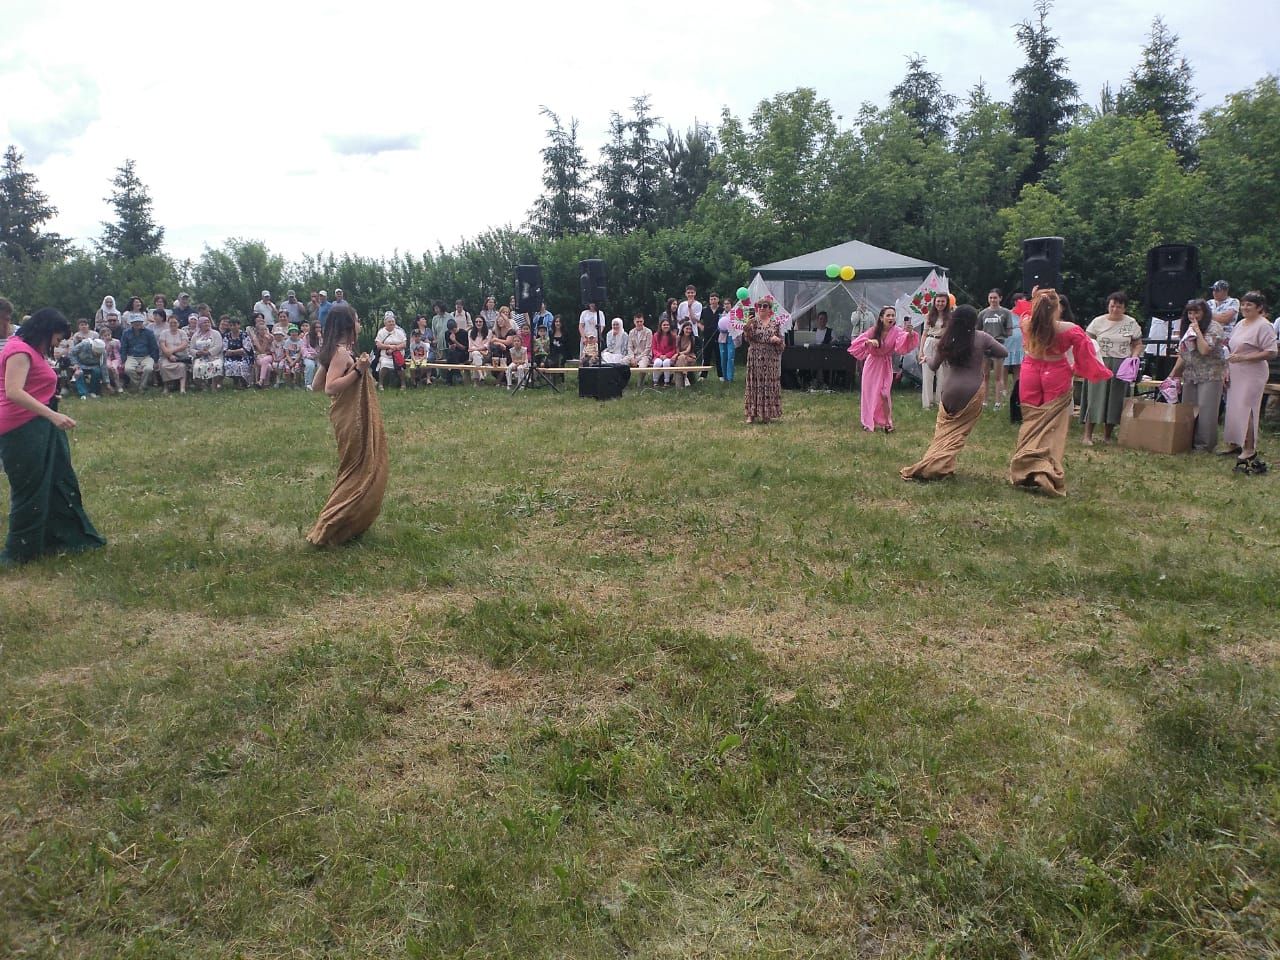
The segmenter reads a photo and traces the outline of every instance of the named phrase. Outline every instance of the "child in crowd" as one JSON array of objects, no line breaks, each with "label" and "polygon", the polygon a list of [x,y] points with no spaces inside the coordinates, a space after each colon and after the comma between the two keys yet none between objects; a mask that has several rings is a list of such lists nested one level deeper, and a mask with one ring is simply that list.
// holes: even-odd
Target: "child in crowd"
[{"label": "child in crowd", "polygon": [[424,383],[429,383],[431,368],[426,365],[430,362],[430,345],[423,335],[423,330],[416,329],[412,332],[409,347],[409,353],[406,365],[410,386],[416,387]]},{"label": "child in crowd", "polygon": [[285,331],[282,325],[277,324],[271,335],[271,370],[274,376],[274,386],[278,388],[284,385],[285,377],[287,373],[287,358],[285,346]]},{"label": "child in crowd", "polygon": [[532,342],[532,356],[534,366],[547,366],[550,350],[550,332],[546,324],[540,324]]},{"label": "child in crowd", "polygon": [[71,357],[71,339],[67,338],[60,341],[53,351],[54,365],[57,374],[58,386],[58,396],[63,397],[69,396],[75,375],[75,369]]},{"label": "child in crowd", "polygon": [[514,339],[509,349],[509,361],[506,371],[507,384],[509,389],[524,389],[526,379],[529,368],[528,354],[524,345],[520,339]]},{"label": "child in crowd", "polygon": [[290,386],[298,387],[302,385],[304,343],[301,337],[299,328],[295,325],[290,325],[288,329],[288,336],[284,343],[284,372],[285,378]]},{"label": "child in crowd", "polygon": [[104,362],[106,386],[109,392],[121,393],[123,389],[123,361],[120,351],[120,342],[113,335],[109,325],[103,323],[100,335],[104,348]]}]

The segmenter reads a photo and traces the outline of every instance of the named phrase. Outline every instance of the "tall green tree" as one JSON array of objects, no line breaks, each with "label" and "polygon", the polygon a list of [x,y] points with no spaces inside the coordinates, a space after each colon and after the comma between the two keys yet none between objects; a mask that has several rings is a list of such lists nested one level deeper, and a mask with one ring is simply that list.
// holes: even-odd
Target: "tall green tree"
[{"label": "tall green tree", "polygon": [[1116,96],[1116,109],[1121,114],[1137,117],[1150,112],[1158,118],[1169,142],[1186,165],[1193,161],[1196,135],[1194,111],[1197,98],[1192,82],[1193,72],[1188,60],[1179,52],[1179,37],[1169,29],[1158,14],[1153,20],[1140,60]]},{"label": "tall green tree", "polygon": [[106,200],[114,209],[116,216],[115,222],[103,222],[103,234],[98,243],[99,250],[106,256],[127,260],[160,253],[165,229],[155,224],[152,212],[152,201],[148,190],[137,175],[134,160],[128,159],[121,166],[112,180],[113,192]]},{"label": "tall green tree", "polygon": [[628,161],[632,179],[631,190],[634,207],[633,213],[637,226],[656,227],[659,197],[664,187],[663,167],[660,143],[653,134],[661,120],[651,112],[650,96],[644,95],[632,99],[632,118],[627,122],[628,142]]},{"label": "tall green tree", "polygon": [[744,193],[772,223],[780,242],[780,256],[798,251],[809,242],[816,212],[814,198],[821,196],[831,183],[835,156],[836,123],[830,103],[811,88],[800,88],[760,102],[745,124],[724,109],[718,137],[723,148],[718,158],[728,184]]},{"label": "tall green tree", "polygon": [[907,71],[902,81],[890,91],[890,104],[899,107],[917,126],[924,140],[946,139],[953,124],[953,113],[957,104],[957,98],[944,92],[939,75],[928,70],[926,58],[916,52],[907,57]]},{"label": "tall green tree", "polygon": [[1182,168],[1156,117],[1097,116],[1073,127],[1063,138],[1063,153],[1039,184],[1025,186],[1016,205],[1002,212],[1005,223],[1004,250],[1010,268],[1021,261],[1021,240],[1027,237],[1056,234],[1066,239],[1063,264],[1064,283],[1079,313],[1105,309],[1105,295],[1115,289],[1142,290],[1147,251],[1157,244],[1194,241],[1202,229],[1198,182]]},{"label": "tall green tree", "polygon": [[1059,42],[1048,27],[1047,17],[1052,5],[1050,0],[1036,0],[1036,20],[1025,20],[1015,30],[1017,41],[1024,51],[1025,61],[1011,76],[1013,89],[1011,108],[1016,132],[1034,143],[1032,162],[1023,178],[1026,183],[1039,180],[1054,158],[1054,139],[1065,132],[1078,109],[1078,86],[1067,75],[1067,60],[1058,52]]},{"label": "tall green tree", "polygon": [[1201,262],[1214,279],[1227,278],[1235,290],[1262,289],[1275,303],[1280,297],[1280,175],[1276,161],[1280,154],[1280,81],[1274,73],[1255,84],[1252,88],[1228,96],[1223,104],[1205,112],[1201,119],[1203,134],[1198,142],[1199,164],[1195,172],[1201,201],[1200,234],[1204,239]]},{"label": "tall green tree", "polygon": [[3,168],[0,172],[0,256],[13,263],[28,261],[41,261],[47,257],[61,254],[66,243],[58,234],[45,230],[45,224],[57,215],[57,209],[49,203],[47,194],[39,190],[36,176],[22,167],[24,158],[15,145],[9,145],[5,151]]},{"label": "tall green tree", "polygon": [[572,117],[566,127],[555,112],[543,105],[539,113],[550,121],[546,145],[542,148],[544,192],[535,203],[529,217],[530,227],[536,235],[544,237],[560,237],[588,230],[591,210],[588,193],[589,167],[578,140],[578,120]]},{"label": "tall green tree", "polygon": [[600,150],[601,158],[595,169],[596,192],[595,197],[595,223],[598,230],[607,234],[624,234],[636,226],[634,214],[634,199],[631,191],[633,178],[627,143],[627,124],[618,112],[612,111],[609,119],[608,138]]},{"label": "tall green tree", "polygon": [[661,158],[663,166],[662,192],[659,198],[659,219],[664,226],[675,226],[690,219],[700,198],[708,191],[713,179],[712,162],[717,147],[707,125],[695,123],[685,134],[678,134],[668,125],[666,138],[661,144]]}]

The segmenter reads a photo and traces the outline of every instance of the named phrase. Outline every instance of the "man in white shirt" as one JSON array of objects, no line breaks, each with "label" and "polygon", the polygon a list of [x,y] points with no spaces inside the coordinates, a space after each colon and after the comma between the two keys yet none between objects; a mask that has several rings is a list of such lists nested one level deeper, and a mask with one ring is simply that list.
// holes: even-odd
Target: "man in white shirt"
[{"label": "man in white shirt", "polygon": [[264,318],[267,319],[269,324],[273,323],[278,313],[278,308],[274,305],[269,290],[263,290],[259,301],[254,304],[252,310],[253,313],[261,313]]},{"label": "man in white shirt", "polygon": [[581,348],[588,340],[593,338],[598,341],[604,333],[605,320],[603,312],[598,310],[596,302],[590,302],[587,309],[582,311],[580,315],[579,326],[580,352],[578,357],[582,358]]},{"label": "man in white shirt", "polygon": [[1208,303],[1214,321],[1218,322],[1228,334],[1233,327],[1239,312],[1239,301],[1235,298],[1230,296],[1228,281],[1220,280],[1213,284],[1211,298]]},{"label": "man in white shirt", "polygon": [[677,312],[677,319],[680,326],[687,320],[693,324],[696,336],[700,328],[700,322],[703,306],[696,298],[696,289],[692,284],[685,288],[685,300],[679,304]]}]

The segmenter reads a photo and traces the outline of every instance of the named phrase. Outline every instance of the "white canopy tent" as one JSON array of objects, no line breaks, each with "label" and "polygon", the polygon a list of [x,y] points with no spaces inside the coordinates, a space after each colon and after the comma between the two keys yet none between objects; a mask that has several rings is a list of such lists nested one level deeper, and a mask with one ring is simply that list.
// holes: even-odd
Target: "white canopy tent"
[{"label": "white canopy tent", "polygon": [[[785,260],[752,268],[753,277],[748,287],[753,300],[766,293],[771,294],[791,317],[796,330],[809,330],[818,311],[825,311],[835,339],[848,341],[870,325],[880,308],[909,298],[933,271],[945,279],[947,271],[945,267],[856,241],[846,243]],[[831,280],[825,272],[829,265],[854,267],[855,275],[853,281]]]}]

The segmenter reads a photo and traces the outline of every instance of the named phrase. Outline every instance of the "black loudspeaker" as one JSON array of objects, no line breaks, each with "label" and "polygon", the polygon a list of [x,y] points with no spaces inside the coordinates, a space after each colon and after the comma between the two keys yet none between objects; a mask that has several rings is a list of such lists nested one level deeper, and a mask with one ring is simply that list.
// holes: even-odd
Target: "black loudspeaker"
[{"label": "black loudspeaker", "polygon": [[621,397],[624,389],[629,382],[631,371],[630,366],[610,364],[600,366],[579,368],[578,375],[579,396],[593,398],[601,400]]},{"label": "black loudspeaker", "polygon": [[1022,242],[1023,256],[1023,290],[1029,297],[1035,287],[1061,290],[1061,264],[1064,246],[1064,239],[1060,237],[1027,238]]},{"label": "black loudspeaker", "polygon": [[538,311],[544,298],[543,282],[541,269],[539,265],[516,265],[516,294],[518,311],[531,316]]},{"label": "black loudspeaker", "polygon": [[583,309],[587,308],[588,304],[594,302],[601,309],[607,301],[606,272],[604,261],[599,259],[580,260],[580,295],[581,305]]},{"label": "black loudspeaker", "polygon": [[1153,315],[1180,315],[1187,301],[1200,295],[1201,283],[1198,248],[1190,244],[1169,244],[1153,247],[1147,254],[1146,306]]}]

